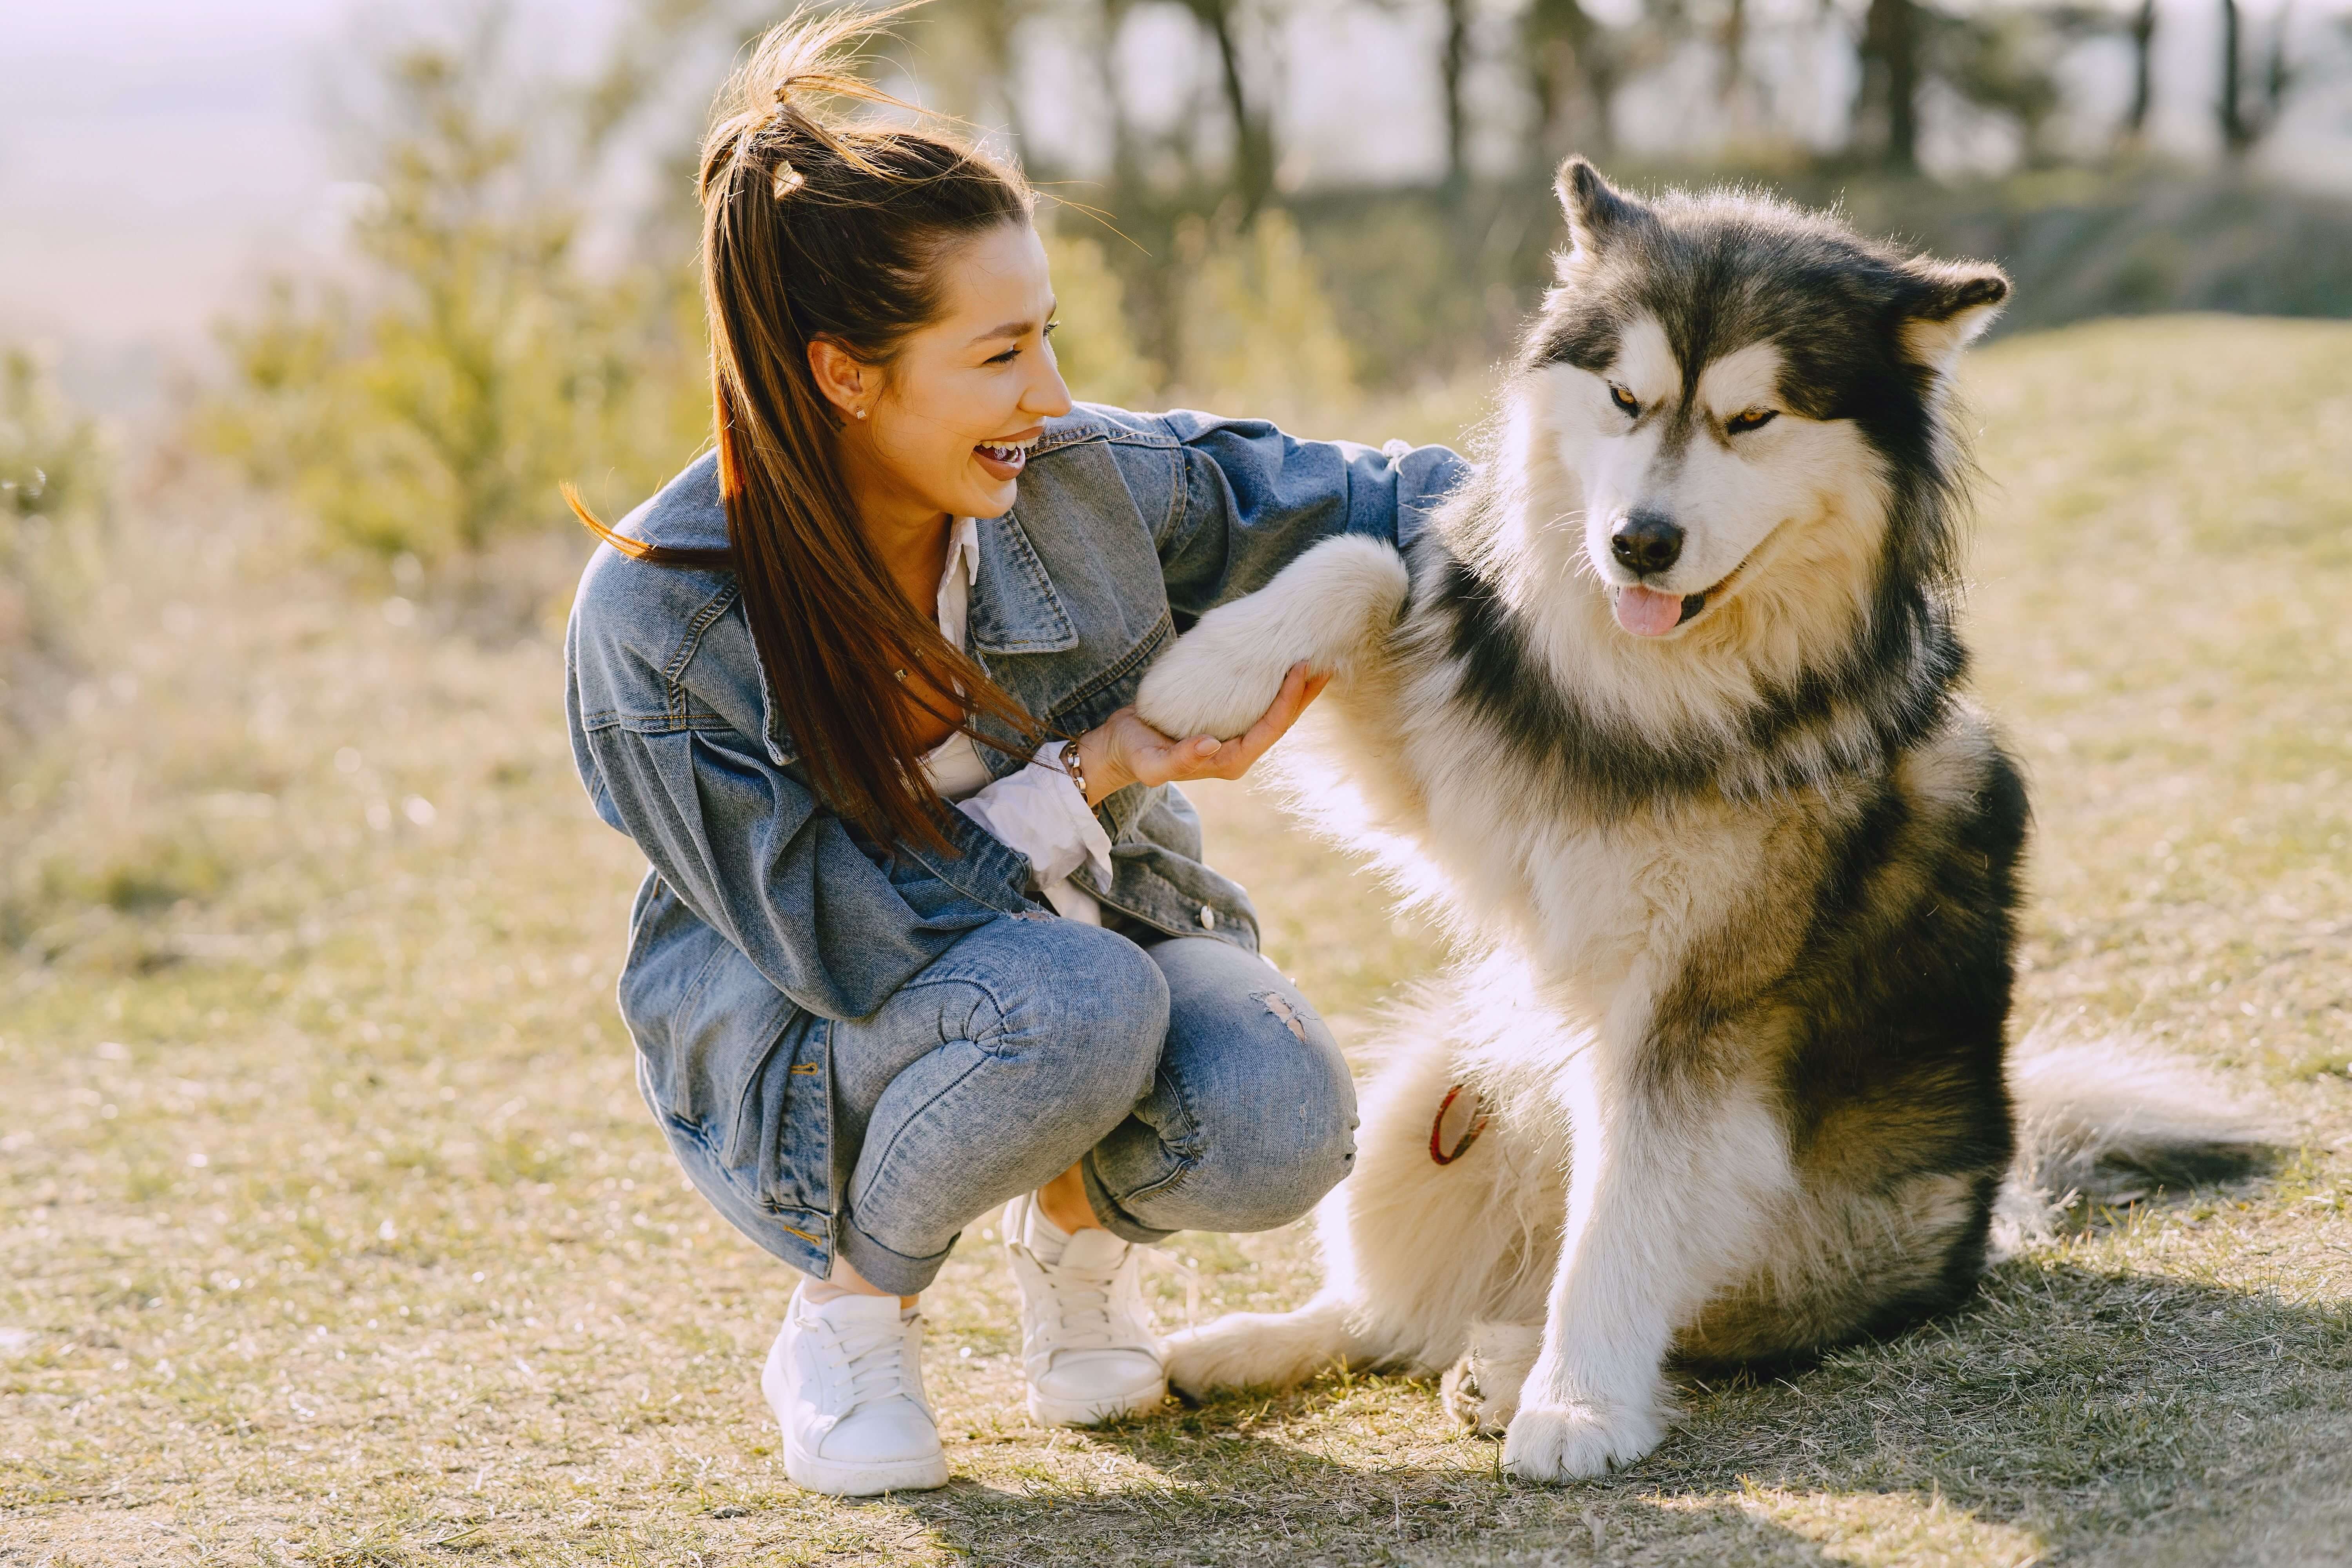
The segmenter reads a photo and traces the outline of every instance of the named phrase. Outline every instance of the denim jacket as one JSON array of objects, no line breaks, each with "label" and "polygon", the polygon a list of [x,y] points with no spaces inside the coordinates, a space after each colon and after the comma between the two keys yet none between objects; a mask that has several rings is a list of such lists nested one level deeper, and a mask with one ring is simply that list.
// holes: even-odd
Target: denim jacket
[{"label": "denim jacket", "polygon": [[[942,818],[958,855],[875,844],[820,805],[777,711],[730,572],[646,564],[602,546],[585,568],[567,632],[568,717],[577,768],[600,817],[637,842],[651,866],[635,900],[617,1000],[639,1052],[639,1084],[688,1173],[730,1220],[784,1261],[820,1277],[829,1273],[838,1186],[831,1125],[827,1021],[866,1016],[968,931],[1000,917],[1054,919],[1031,892],[1028,860],[957,812]],[[1467,468],[1448,449],[1297,441],[1265,424],[1182,412],[1144,416],[1086,405],[1050,424],[1027,461],[1013,510],[978,525],[982,564],[971,604],[965,652],[1049,729],[1077,734],[1127,703],[1155,656],[1206,609],[1255,590],[1316,541],[1347,531],[1407,542]],[[1080,871],[1109,925],[1137,934],[1206,934],[1255,951],[1257,919],[1244,889],[1202,863],[1198,817],[1177,788],[1129,785],[1099,805],[1114,850],[1108,886]],[[728,542],[714,458],[706,454],[622,522],[619,532],[659,544],[706,548]],[[982,752],[999,777],[1026,760],[1007,731]]]}]

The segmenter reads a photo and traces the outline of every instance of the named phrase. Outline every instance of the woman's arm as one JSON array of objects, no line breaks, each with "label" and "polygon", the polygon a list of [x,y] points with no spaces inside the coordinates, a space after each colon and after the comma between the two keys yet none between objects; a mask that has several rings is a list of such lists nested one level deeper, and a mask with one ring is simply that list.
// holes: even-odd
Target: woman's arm
[{"label": "woman's arm", "polygon": [[615,724],[574,731],[583,776],[600,816],[633,838],[687,908],[743,952],[775,987],[801,1006],[832,1018],[865,1016],[970,930],[999,915],[1024,910],[1029,862],[956,814],[943,825],[962,854],[954,859],[905,849],[893,857],[870,850],[758,745],[726,727],[645,730]]}]

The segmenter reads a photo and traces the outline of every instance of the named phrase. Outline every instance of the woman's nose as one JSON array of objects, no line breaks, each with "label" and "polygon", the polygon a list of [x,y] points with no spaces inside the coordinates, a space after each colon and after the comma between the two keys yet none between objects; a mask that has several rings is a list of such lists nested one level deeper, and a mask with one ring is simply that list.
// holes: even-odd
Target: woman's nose
[{"label": "woman's nose", "polygon": [[1043,374],[1033,385],[1024,401],[1024,409],[1045,417],[1058,417],[1070,412],[1074,403],[1067,386],[1050,353],[1043,357]]}]

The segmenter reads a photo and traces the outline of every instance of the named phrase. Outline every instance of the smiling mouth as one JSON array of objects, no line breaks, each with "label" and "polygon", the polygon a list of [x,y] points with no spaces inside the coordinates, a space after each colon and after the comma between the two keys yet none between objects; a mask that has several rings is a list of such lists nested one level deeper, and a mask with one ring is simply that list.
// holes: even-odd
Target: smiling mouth
[{"label": "smiling mouth", "polygon": [[1017,474],[1024,468],[1028,456],[1039,438],[1037,435],[1031,435],[1013,441],[978,443],[972,450],[986,463],[1008,476]]},{"label": "smiling mouth", "polygon": [[1705,591],[1677,596],[1636,584],[1618,588],[1612,606],[1620,627],[1640,637],[1661,637],[1677,629],[1705,611],[1709,604],[1726,595],[1748,564],[1745,560],[1729,574]]}]

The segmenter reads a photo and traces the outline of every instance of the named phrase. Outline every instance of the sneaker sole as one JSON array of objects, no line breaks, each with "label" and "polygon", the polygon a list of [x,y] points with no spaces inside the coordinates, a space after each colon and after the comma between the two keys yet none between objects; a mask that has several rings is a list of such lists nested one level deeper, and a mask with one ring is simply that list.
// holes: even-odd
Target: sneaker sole
[{"label": "sneaker sole", "polygon": [[870,1496],[894,1491],[935,1489],[947,1484],[950,1474],[944,1454],[887,1464],[856,1463],[827,1460],[820,1457],[799,1453],[787,1444],[784,1467],[789,1479],[803,1489],[829,1495],[849,1497]]},{"label": "sneaker sole", "polygon": [[1164,1404],[1168,1388],[1164,1379],[1154,1387],[1123,1398],[1086,1401],[1050,1398],[1033,1388],[1027,1393],[1026,1408],[1033,1421],[1045,1426],[1087,1427],[1126,1416],[1153,1413]]}]

